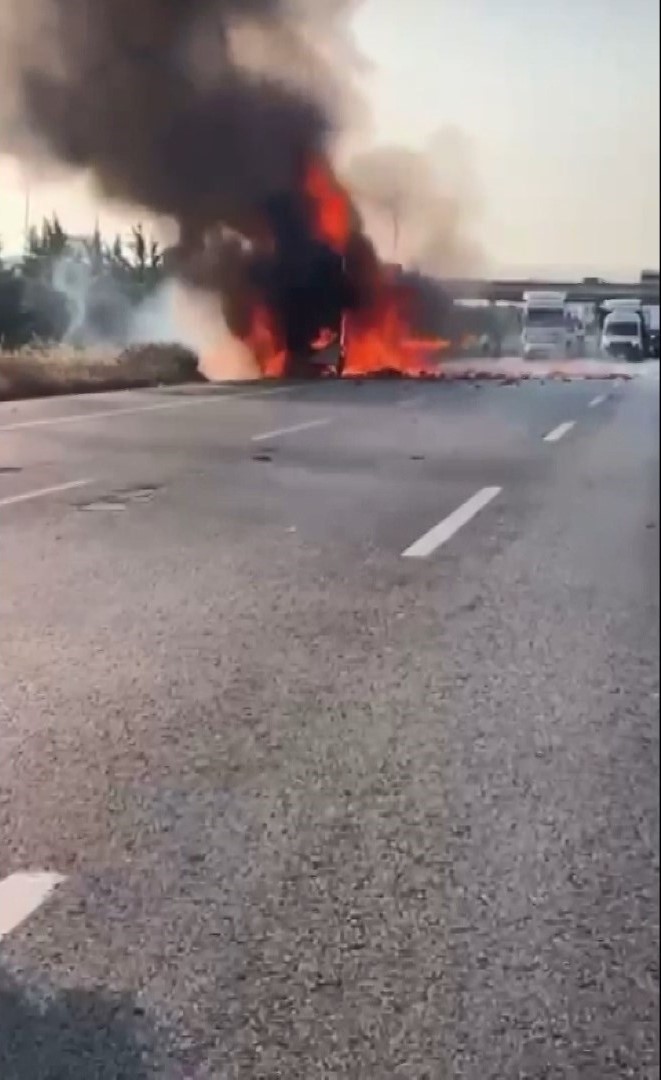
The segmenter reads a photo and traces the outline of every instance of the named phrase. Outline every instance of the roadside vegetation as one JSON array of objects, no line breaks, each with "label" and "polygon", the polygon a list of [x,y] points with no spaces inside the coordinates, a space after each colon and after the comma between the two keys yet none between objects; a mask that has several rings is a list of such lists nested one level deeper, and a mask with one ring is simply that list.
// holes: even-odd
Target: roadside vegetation
[{"label": "roadside vegetation", "polygon": [[0,400],[44,395],[176,383],[197,377],[197,359],[181,347],[164,345],[129,346],[132,315],[163,281],[163,253],[157,241],[147,237],[141,225],[135,225],[127,242],[118,237],[108,245],[98,232],[85,239],[69,237],[55,214],[30,230],[22,257],[9,259],[0,249]]}]

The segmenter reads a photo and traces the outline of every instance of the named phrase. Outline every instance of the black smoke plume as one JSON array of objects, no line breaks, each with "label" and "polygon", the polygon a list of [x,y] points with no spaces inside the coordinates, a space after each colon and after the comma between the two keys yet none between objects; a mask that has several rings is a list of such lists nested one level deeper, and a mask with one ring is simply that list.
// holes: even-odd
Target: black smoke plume
[{"label": "black smoke plume", "polygon": [[[239,335],[246,329],[248,289],[262,289],[276,302],[290,347],[298,349],[325,313],[297,320],[293,311],[302,302],[307,308],[323,295],[322,279],[339,300],[342,274],[337,255],[314,240],[301,180],[309,161],[325,157],[335,123],[328,101],[342,99],[342,79],[337,79],[327,55],[315,44],[315,32],[325,27],[326,38],[340,40],[347,4],[328,1],[314,4],[283,0],[24,0],[0,0],[7,92],[0,109],[9,143],[20,151],[35,143],[62,164],[90,171],[105,195],[175,219],[181,238],[172,263],[184,278],[221,292],[230,328]],[[273,251],[270,262],[260,253],[266,236]],[[315,90],[300,77],[302,70],[314,75]],[[238,243],[228,229],[252,244]]]},{"label": "black smoke plume", "polygon": [[251,72],[234,62],[231,33],[240,23],[255,20],[274,34],[289,20],[288,9],[280,0],[31,0],[14,6],[13,22],[15,111],[14,134],[35,136],[56,159],[75,168],[90,169],[106,194],[175,218],[186,241],[219,222],[250,235],[258,226],[256,214],[274,192],[292,190],[305,157],[323,151],[332,124],[322,105],[281,80]]},{"label": "black smoke plume", "polygon": [[104,195],[175,220],[180,239],[168,262],[177,277],[221,297],[228,327],[239,338],[247,335],[255,301],[263,301],[276,315],[280,335],[292,357],[303,354],[323,328],[338,332],[342,309],[368,302],[376,271],[376,256],[355,215],[353,237],[344,256],[318,239],[302,181],[309,162],[328,159],[336,126],[358,105],[353,80],[357,65],[347,20],[357,0],[20,0],[0,0],[0,125],[6,145],[20,154],[39,151],[69,167],[90,171]]}]

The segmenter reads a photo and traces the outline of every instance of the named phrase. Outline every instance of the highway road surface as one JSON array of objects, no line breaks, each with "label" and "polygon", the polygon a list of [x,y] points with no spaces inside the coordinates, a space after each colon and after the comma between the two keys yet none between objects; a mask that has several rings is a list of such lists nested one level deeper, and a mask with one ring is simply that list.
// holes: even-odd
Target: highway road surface
[{"label": "highway road surface", "polygon": [[647,366],[631,381],[542,381],[519,384],[382,382],[174,389],[1,405],[0,410],[0,1073],[2,1080],[340,1080],[601,1080],[658,1078],[658,367]]}]

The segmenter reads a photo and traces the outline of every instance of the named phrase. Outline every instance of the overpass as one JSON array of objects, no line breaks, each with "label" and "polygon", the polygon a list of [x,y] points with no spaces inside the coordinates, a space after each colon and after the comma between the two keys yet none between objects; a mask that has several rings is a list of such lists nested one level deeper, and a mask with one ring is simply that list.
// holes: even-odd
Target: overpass
[{"label": "overpass", "polygon": [[598,303],[608,299],[640,299],[645,305],[659,305],[659,282],[658,277],[636,282],[617,283],[589,277],[580,282],[545,281],[539,280],[508,280],[444,279],[443,286],[455,300],[482,300],[490,302],[520,302],[525,292],[532,290],[557,290],[566,293],[568,301],[578,303]]}]

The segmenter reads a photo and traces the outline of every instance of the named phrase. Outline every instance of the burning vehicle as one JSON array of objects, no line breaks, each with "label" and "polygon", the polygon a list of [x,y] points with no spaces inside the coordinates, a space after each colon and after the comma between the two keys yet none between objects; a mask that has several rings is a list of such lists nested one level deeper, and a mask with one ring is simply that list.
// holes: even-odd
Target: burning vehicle
[{"label": "burning vehicle", "polygon": [[302,169],[300,184],[294,191],[269,194],[262,211],[262,229],[253,242],[222,229],[170,252],[170,271],[195,287],[203,289],[213,280],[223,299],[223,311],[232,334],[246,345],[264,377],[344,377],[372,375],[432,376],[437,373],[436,359],[451,345],[448,339],[433,331],[448,320],[452,305],[435,281],[380,261],[369,238],[363,232],[349,196],[326,162],[312,162]]}]

